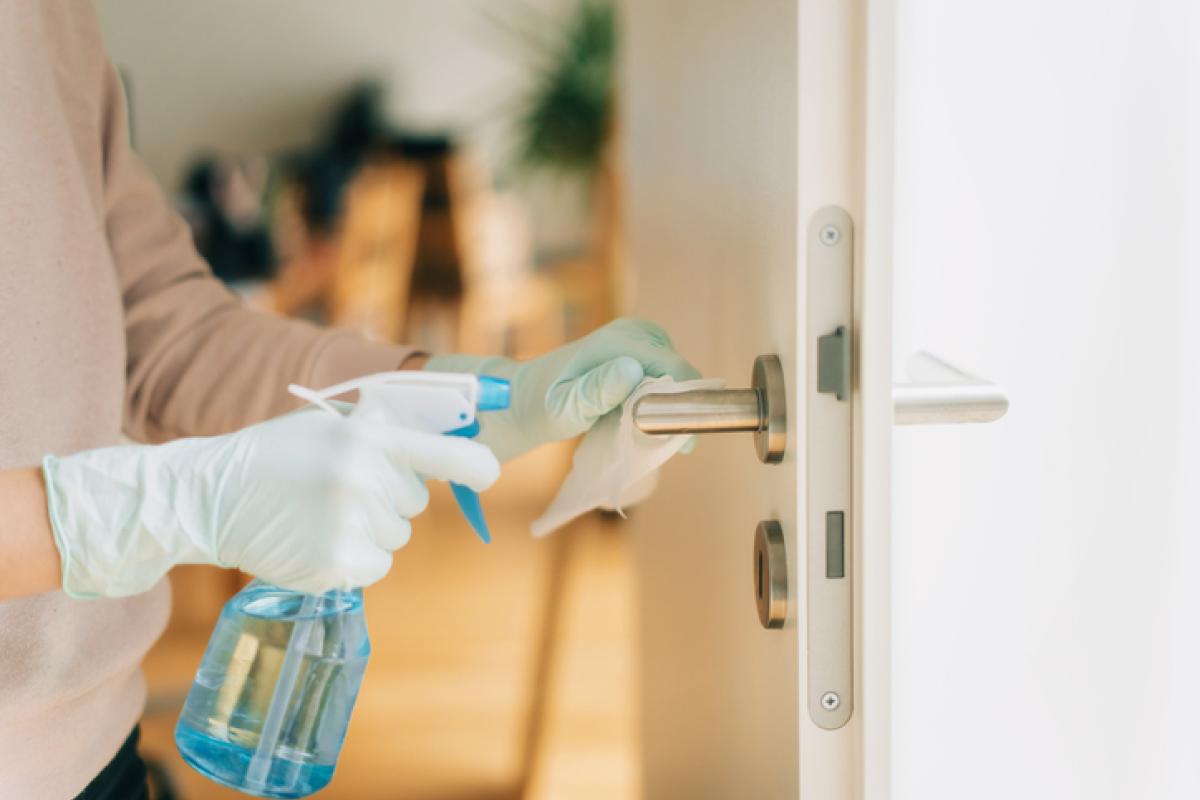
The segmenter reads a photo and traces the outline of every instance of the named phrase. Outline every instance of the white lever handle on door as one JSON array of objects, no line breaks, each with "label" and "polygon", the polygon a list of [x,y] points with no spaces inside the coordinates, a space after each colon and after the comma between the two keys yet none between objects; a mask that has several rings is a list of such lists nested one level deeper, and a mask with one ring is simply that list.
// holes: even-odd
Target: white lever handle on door
[{"label": "white lever handle on door", "polygon": [[910,359],[907,365],[911,382],[893,385],[894,421],[895,425],[907,425],[993,422],[1004,416],[1009,406],[1007,397],[998,386],[975,377],[926,352],[919,352]]}]

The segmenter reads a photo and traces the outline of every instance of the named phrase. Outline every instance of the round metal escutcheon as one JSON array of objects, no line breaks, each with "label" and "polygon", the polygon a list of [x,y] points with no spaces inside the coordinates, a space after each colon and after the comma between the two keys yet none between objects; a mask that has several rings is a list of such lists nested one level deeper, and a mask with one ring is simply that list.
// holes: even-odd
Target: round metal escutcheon
[{"label": "round metal escutcheon", "polygon": [[787,398],[782,364],[776,355],[762,355],[755,359],[750,386],[760,393],[760,429],[753,435],[759,460],[764,463],[775,464],[783,460],[787,444]]},{"label": "round metal escutcheon", "polygon": [[787,615],[788,596],[786,551],[782,528],[776,520],[765,520],[757,524],[754,540],[754,584],[757,610],[760,621],[764,628],[783,628]]}]

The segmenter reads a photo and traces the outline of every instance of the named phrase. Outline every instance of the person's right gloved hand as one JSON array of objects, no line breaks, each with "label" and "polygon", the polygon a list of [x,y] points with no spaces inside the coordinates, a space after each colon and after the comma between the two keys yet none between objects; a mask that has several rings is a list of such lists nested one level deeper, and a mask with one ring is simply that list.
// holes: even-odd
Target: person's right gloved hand
[{"label": "person's right gloved hand", "polygon": [[483,357],[455,354],[430,357],[424,368],[430,371],[461,372],[498,377],[511,381],[512,401],[510,408],[484,415],[478,440],[490,447],[503,462],[546,443],[572,438],[590,430],[602,417],[620,407],[645,378],[668,376],[680,381],[700,378],[700,373],[675,350],[664,328],[644,320],[624,317],[611,322],[584,337],[531,360],[518,362],[502,357]]},{"label": "person's right gloved hand", "polygon": [[311,407],[223,436],[183,439],[159,446],[127,445],[44,459],[43,466],[52,528],[61,557],[64,590],[73,597],[124,596],[147,591],[176,564],[201,563],[238,568],[284,587],[313,593],[374,583],[391,569],[392,552],[407,543],[411,533],[409,519],[424,510],[429,496],[422,478],[445,479],[483,491],[499,477],[499,464],[486,446],[461,438],[435,435],[352,418],[340,418]]}]

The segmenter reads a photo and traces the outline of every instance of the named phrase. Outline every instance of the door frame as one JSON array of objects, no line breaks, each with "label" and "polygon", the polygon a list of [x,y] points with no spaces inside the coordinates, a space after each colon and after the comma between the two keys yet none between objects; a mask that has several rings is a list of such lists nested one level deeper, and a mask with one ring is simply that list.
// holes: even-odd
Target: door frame
[{"label": "door frame", "polygon": [[854,485],[857,553],[856,652],[860,705],[857,797],[884,800],[891,798],[892,669],[891,552],[893,385],[892,249],[893,231],[895,0],[865,0],[861,50],[864,76],[864,164],[862,214],[855,260],[855,315],[857,330],[856,381]]}]

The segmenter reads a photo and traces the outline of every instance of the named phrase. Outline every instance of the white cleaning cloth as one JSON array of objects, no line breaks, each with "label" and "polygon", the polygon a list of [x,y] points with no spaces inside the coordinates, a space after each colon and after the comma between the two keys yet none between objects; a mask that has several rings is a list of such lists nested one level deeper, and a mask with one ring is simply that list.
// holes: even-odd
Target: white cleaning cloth
[{"label": "white cleaning cloth", "polygon": [[711,379],[677,382],[669,377],[647,379],[638,386],[622,406],[601,418],[584,437],[574,455],[572,469],[547,509],[531,526],[534,536],[545,536],[585,513],[597,508],[621,509],[645,499],[655,488],[656,470],[687,444],[690,435],[648,435],[637,429],[632,418],[632,410],[638,399],[651,393],[676,393],[700,389],[720,389],[725,385],[723,380]]}]

